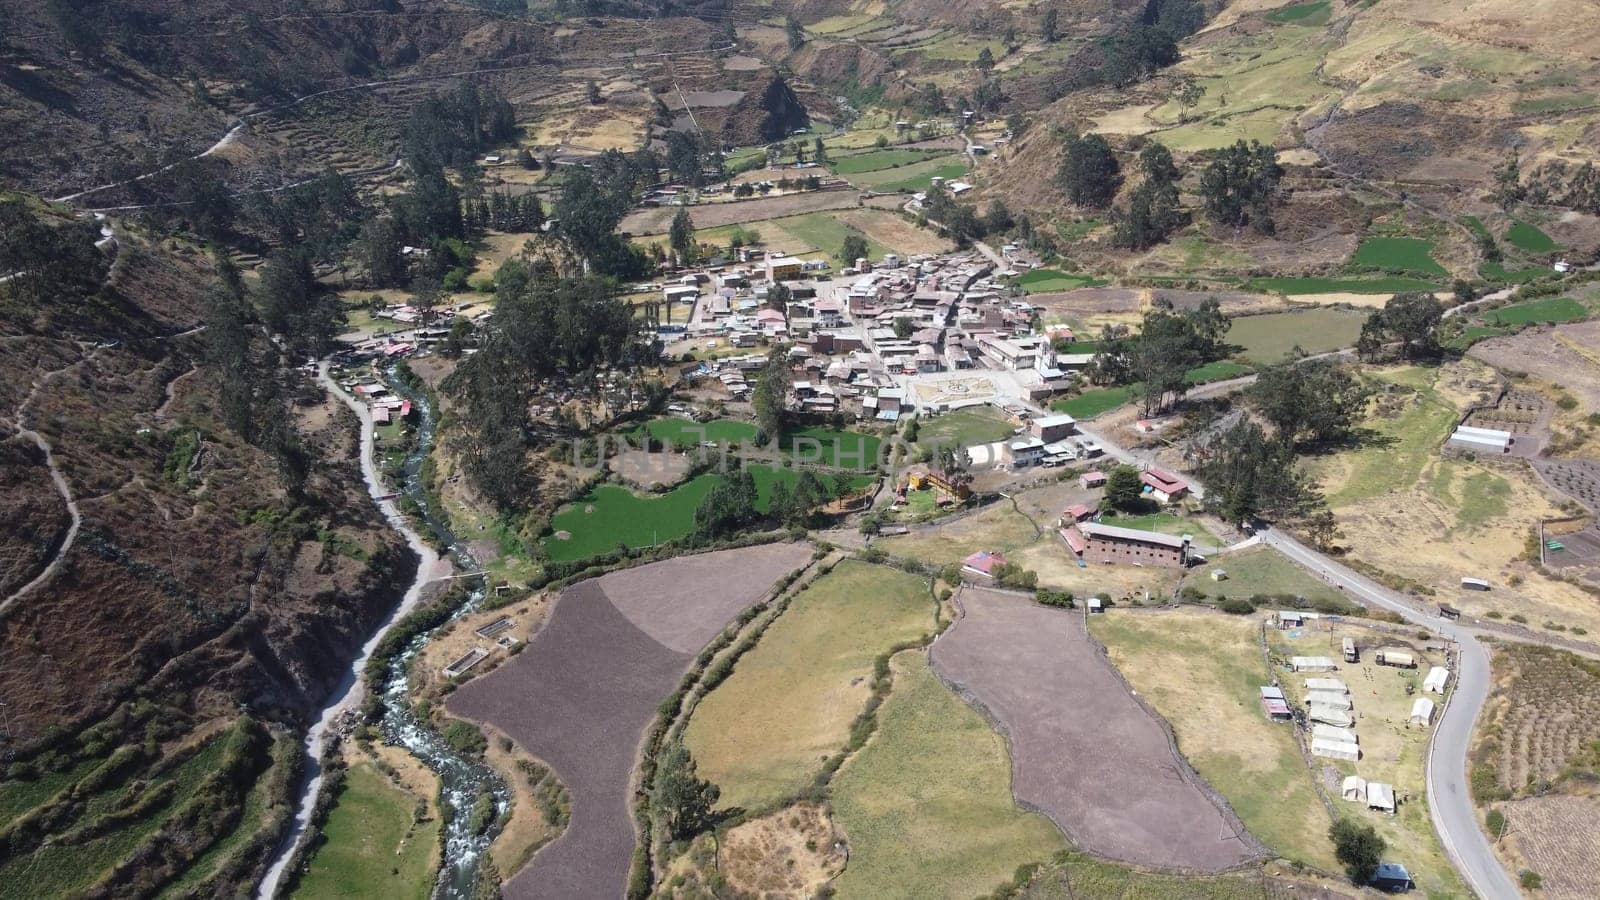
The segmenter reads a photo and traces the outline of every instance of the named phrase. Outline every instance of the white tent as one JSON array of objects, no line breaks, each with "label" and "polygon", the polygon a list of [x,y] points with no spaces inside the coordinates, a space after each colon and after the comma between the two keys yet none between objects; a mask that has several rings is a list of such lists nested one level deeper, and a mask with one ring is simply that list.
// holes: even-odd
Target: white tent
[{"label": "white tent", "polygon": [[1430,670],[1423,683],[1424,692],[1443,694],[1449,678],[1449,670],[1440,666],[1434,666]]},{"label": "white tent", "polygon": [[1323,692],[1348,693],[1348,687],[1341,679],[1313,677],[1306,679],[1305,686],[1308,691]]},{"label": "white tent", "polygon": [[1336,669],[1336,665],[1330,657],[1322,656],[1296,656],[1291,658],[1291,665],[1294,670],[1299,672],[1316,671],[1332,671]]},{"label": "white tent", "polygon": [[1321,705],[1313,705],[1310,709],[1308,715],[1311,721],[1345,728],[1353,725],[1353,719],[1347,710],[1333,708]]},{"label": "white tent", "polygon": [[1309,692],[1305,700],[1308,704],[1347,710],[1351,709],[1353,705],[1349,697],[1343,693],[1320,691]]},{"label": "white tent", "polygon": [[1344,778],[1342,785],[1342,796],[1345,801],[1360,802],[1365,799],[1368,783],[1363,777],[1352,775]]},{"label": "white tent", "polygon": [[1312,730],[1313,737],[1349,743],[1358,743],[1358,737],[1355,729],[1317,723],[1313,725]]},{"label": "white tent", "polygon": [[1311,753],[1317,756],[1351,761],[1355,761],[1359,759],[1361,753],[1357,744],[1314,738],[1312,742]]},{"label": "white tent", "polygon": [[1410,716],[1410,723],[1426,726],[1431,724],[1435,706],[1431,699],[1424,697],[1419,697],[1414,702]]},{"label": "white tent", "polygon": [[1395,797],[1392,785],[1376,782],[1368,782],[1366,791],[1367,808],[1391,812],[1395,811]]}]

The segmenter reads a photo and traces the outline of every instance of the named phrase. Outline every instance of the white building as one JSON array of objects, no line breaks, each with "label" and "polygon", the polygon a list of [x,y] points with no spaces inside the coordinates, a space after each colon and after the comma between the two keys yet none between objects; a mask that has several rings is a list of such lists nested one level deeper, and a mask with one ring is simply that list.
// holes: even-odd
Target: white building
[{"label": "white building", "polygon": [[1440,666],[1433,666],[1423,681],[1424,691],[1443,695],[1449,678],[1449,670]]},{"label": "white building", "polygon": [[1425,697],[1419,697],[1414,701],[1409,718],[1410,724],[1420,725],[1425,727],[1431,724],[1435,706],[1433,700]]},{"label": "white building", "polygon": [[1311,751],[1314,756],[1352,761],[1357,761],[1360,757],[1359,745],[1316,738],[1313,738]]}]

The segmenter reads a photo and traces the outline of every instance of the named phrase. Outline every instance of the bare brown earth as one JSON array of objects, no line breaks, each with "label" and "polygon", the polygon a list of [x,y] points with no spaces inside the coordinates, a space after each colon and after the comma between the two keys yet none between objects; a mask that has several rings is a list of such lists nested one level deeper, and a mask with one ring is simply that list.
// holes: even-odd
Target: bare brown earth
[{"label": "bare brown earth", "polygon": [[1589,900],[1595,896],[1596,885],[1600,883],[1600,798],[1557,794],[1514,801],[1501,807],[1508,821],[1508,832],[1502,850],[1512,851],[1516,865],[1538,873],[1542,878],[1542,888],[1537,895],[1548,900]]},{"label": "bare brown earth", "polygon": [[[695,226],[701,229],[773,219],[813,212],[871,206],[882,208],[898,208],[904,199],[891,196],[862,201],[852,189],[804,192],[775,197],[697,205],[691,211]],[[635,235],[659,234],[667,232],[677,207],[636,210],[625,217],[619,226],[619,231]]]},{"label": "bare brown earth", "polygon": [[620,571],[574,585],[562,594],[544,627],[516,659],[454,693],[447,704],[451,713],[495,725],[552,768],[571,792],[573,814],[567,830],[503,887],[508,898],[615,897],[622,894],[636,838],[629,808],[630,782],[641,740],[660,703],[705,644],[741,610],[758,600],[781,575],[804,564],[812,551],[808,544],[788,543],[701,554]]},{"label": "bare brown earth", "polygon": [[933,670],[995,721],[1011,745],[1017,802],[1046,813],[1076,845],[1098,856],[1155,868],[1199,872],[1222,871],[1260,858],[1260,846],[1178,754],[1163,723],[1133,697],[1086,632],[1081,613],[1039,606],[1021,595],[967,588],[960,596],[962,612],[954,627],[932,645]]}]

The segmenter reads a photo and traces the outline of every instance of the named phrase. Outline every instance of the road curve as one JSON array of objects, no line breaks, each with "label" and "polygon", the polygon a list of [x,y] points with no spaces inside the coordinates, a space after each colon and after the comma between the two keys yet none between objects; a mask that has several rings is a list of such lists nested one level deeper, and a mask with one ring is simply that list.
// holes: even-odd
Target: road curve
[{"label": "road curve", "polygon": [[1277,530],[1269,528],[1261,533],[1263,543],[1274,547],[1303,568],[1320,575],[1362,602],[1395,612],[1412,623],[1426,627],[1458,643],[1460,650],[1456,683],[1431,737],[1426,766],[1427,793],[1430,813],[1441,843],[1470,888],[1480,897],[1489,900],[1520,897],[1519,890],[1494,853],[1477,820],[1468,782],[1468,752],[1475,723],[1487,698],[1491,681],[1489,656],[1472,629],[1418,609],[1402,597]]}]

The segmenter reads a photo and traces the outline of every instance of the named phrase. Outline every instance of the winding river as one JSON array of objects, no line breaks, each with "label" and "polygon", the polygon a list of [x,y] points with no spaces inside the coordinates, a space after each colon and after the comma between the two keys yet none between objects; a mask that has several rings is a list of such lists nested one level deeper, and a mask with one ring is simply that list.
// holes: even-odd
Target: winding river
[{"label": "winding river", "polygon": [[[359,675],[385,633],[420,604],[425,588],[435,581],[455,577],[471,578],[469,597],[451,617],[450,622],[476,609],[486,592],[482,579],[471,574],[480,567],[432,507],[420,474],[435,439],[436,416],[429,398],[411,389],[390,370],[385,378],[391,389],[412,402],[420,417],[415,447],[404,462],[399,493],[413,501],[431,544],[419,534],[385,486],[376,460],[374,424],[367,407],[348,394],[332,379],[327,361],[320,364],[317,377],[327,391],[340,398],[361,419],[361,464],[367,489],[388,520],[420,557],[416,578],[390,614],[369,637],[305,739],[307,773],[291,827],[280,843],[257,891],[257,900],[273,900],[279,894],[289,867],[308,835],[310,820],[323,784],[321,761],[330,731],[359,708],[366,688]],[[510,803],[510,791],[492,768],[459,754],[413,714],[409,702],[409,663],[433,636],[434,630],[415,637],[388,667],[381,690],[385,702],[380,728],[389,742],[405,748],[439,776],[445,824],[443,862],[433,894],[437,900],[463,900],[470,895],[478,864],[497,830],[492,826],[482,834],[472,831],[472,809],[484,792],[494,795],[497,814],[504,814]],[[468,575],[451,575],[457,568]],[[443,556],[434,547],[445,547]]]}]

